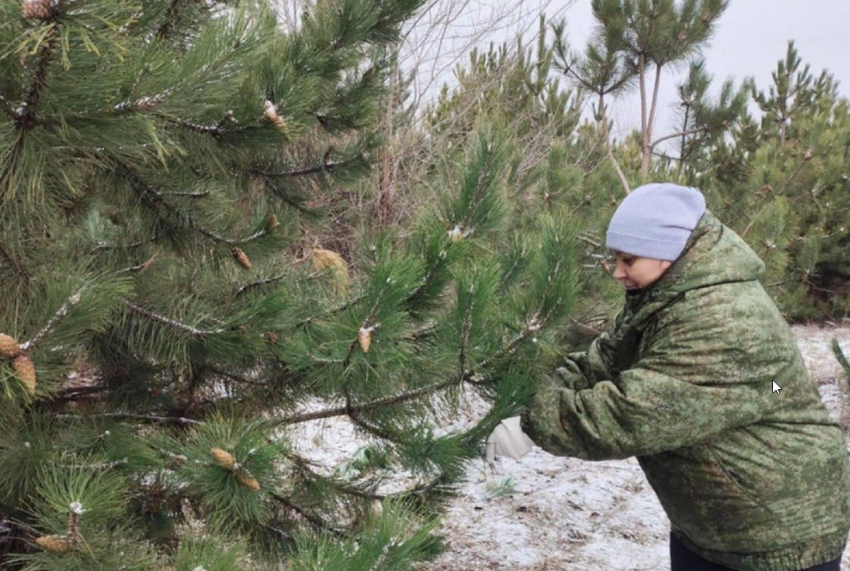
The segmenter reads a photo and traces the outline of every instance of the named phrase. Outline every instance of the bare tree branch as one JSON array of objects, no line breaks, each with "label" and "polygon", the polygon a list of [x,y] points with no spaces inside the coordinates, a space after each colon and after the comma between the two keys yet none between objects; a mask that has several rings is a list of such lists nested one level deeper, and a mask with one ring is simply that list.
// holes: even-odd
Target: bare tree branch
[{"label": "bare tree branch", "polygon": [[155,313],[127,300],[123,300],[122,303],[134,312],[149,319],[163,324],[175,329],[183,331],[197,337],[207,337],[222,333],[224,329],[212,330],[203,330],[195,327],[163,316]]},{"label": "bare tree branch", "polygon": [[[174,423],[184,425],[200,425],[204,422],[184,417],[149,415],[116,412],[110,413],[102,413],[89,416],[108,418],[127,418],[158,423]],[[78,415],[63,414],[59,414],[58,418],[82,418]]]},{"label": "bare tree branch", "polygon": [[277,493],[272,493],[270,496],[280,503],[288,509],[296,513],[317,528],[323,531],[329,532],[337,536],[342,534],[343,530],[333,526],[314,514],[311,514],[301,507],[296,504],[289,498]]},{"label": "bare tree branch", "polygon": [[631,189],[627,179],[613,153],[613,146],[611,142],[607,116],[602,94],[600,96],[600,101],[599,105],[600,109],[600,121],[602,128],[607,150],[607,155],[626,194],[630,193]]},{"label": "bare tree branch", "polygon": [[330,171],[346,165],[351,164],[353,160],[347,161],[325,162],[323,164],[290,171],[278,172],[252,171],[251,174],[254,174],[273,178],[280,177],[285,178],[302,176],[320,173]]},{"label": "bare tree branch", "polygon": [[651,143],[649,147],[650,151],[654,149],[660,143],[673,138],[685,136],[699,133],[704,132],[708,129],[705,127],[699,127],[692,129],[678,132],[667,135],[656,140]]},{"label": "bare tree branch", "polygon": [[77,291],[66,300],[42,328],[36,334],[33,338],[20,345],[20,349],[25,352],[31,350],[52,331],[53,331],[58,324],[70,311],[72,307],[78,304],[81,299],[81,292]]}]

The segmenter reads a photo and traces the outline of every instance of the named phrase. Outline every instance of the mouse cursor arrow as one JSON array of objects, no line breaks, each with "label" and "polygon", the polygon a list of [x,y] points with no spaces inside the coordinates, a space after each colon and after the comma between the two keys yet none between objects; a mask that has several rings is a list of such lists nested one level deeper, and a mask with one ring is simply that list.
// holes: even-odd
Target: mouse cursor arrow
[{"label": "mouse cursor arrow", "polygon": [[772,389],[774,393],[779,394],[780,394],[781,388],[774,380],[772,383]]}]

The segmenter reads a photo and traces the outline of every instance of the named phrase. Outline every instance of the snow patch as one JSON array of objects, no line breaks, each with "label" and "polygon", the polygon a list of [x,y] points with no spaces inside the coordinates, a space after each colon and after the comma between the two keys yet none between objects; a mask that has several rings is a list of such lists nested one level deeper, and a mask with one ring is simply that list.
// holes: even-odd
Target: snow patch
[{"label": "snow patch", "polygon": [[[458,486],[456,498],[448,504],[439,531],[446,537],[447,551],[435,560],[416,566],[417,571],[509,570],[514,571],[658,571],[669,569],[669,522],[635,459],[595,462],[555,457],[536,447],[519,462],[502,457],[490,466],[483,458],[468,463],[465,481]],[[343,416],[306,422],[289,430],[297,453],[308,459],[320,473],[330,474],[352,459],[372,441]],[[846,354],[850,355],[850,329],[839,327],[793,326],[804,360],[831,415],[839,420],[842,407],[850,400],[845,389],[847,382],[830,346],[835,337]],[[468,428],[486,413],[488,404],[470,392],[462,397],[457,416],[435,430],[439,434]],[[385,494],[411,487],[410,474],[394,474],[381,489]],[[317,402],[303,412],[308,412],[328,406]],[[844,564],[850,570],[850,548],[844,554]]]}]

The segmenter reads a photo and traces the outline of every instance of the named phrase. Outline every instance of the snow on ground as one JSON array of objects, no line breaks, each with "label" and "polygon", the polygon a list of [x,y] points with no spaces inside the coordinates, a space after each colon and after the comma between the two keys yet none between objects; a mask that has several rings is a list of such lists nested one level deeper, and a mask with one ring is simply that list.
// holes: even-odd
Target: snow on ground
[{"label": "snow on ground", "polygon": [[[669,526],[661,507],[635,460],[594,462],[555,457],[536,448],[519,462],[500,458],[492,468],[482,460],[473,461],[468,468],[468,479],[446,512],[440,531],[446,536],[449,549],[436,560],[417,567],[417,571],[462,571],[485,570],[538,571],[661,571],[669,568],[668,540]],[[794,331],[805,360],[831,413],[838,419],[842,401],[842,371],[830,348],[832,339],[837,338],[845,353],[850,355],[850,328],[797,326]],[[850,570],[850,552],[845,550],[842,568]]]},{"label": "snow on ground", "polygon": [[[448,505],[439,530],[447,541],[447,550],[437,560],[416,566],[417,571],[663,571],[669,569],[668,523],[660,505],[635,460],[592,462],[556,457],[535,448],[519,462],[501,457],[491,466],[482,459],[469,462],[466,482],[459,487],[457,497]],[[844,400],[842,371],[829,346],[835,337],[850,357],[850,327],[797,326],[793,328],[803,355],[830,412],[838,420]],[[366,445],[350,422],[336,418],[303,423],[296,439],[298,452],[315,464],[318,470],[327,474]],[[487,409],[484,402],[470,400],[462,406],[457,419],[446,429],[467,427]],[[398,474],[381,492],[399,491],[412,485],[409,476]],[[850,570],[850,548],[845,552],[843,568]]]}]

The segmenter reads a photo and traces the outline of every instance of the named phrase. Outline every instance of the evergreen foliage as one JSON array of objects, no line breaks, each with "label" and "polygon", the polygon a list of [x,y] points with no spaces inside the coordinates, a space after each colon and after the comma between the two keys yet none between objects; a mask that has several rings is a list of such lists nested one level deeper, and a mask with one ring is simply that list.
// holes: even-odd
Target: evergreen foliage
[{"label": "evergreen foliage", "polygon": [[[584,89],[567,87],[558,74],[559,45],[549,40],[549,23],[542,17],[537,34],[529,47],[523,40],[491,47],[487,53],[472,52],[468,65],[455,69],[458,87],[450,93],[446,88],[437,103],[429,111],[429,136],[439,141],[449,140],[443,160],[451,160],[453,141],[485,128],[499,132],[514,152],[508,175],[510,190],[506,207],[514,236],[513,252],[522,252],[532,247],[526,236],[548,217],[570,219],[576,236],[580,265],[584,267],[579,285],[581,290],[570,326],[559,330],[559,352],[563,353],[598,333],[597,327],[607,318],[612,306],[619,300],[620,288],[604,269],[608,261],[604,241],[604,228],[620,196],[616,175],[607,161],[604,144],[595,128],[580,122],[580,111],[585,102]],[[509,264],[519,277],[522,269]]]},{"label": "evergreen foliage", "polygon": [[[565,35],[566,27],[563,21],[553,27],[559,67],[572,82],[594,95],[594,115],[608,149],[608,157],[626,194],[636,183],[649,182],[654,154],[662,143],[672,139],[680,139],[679,160],[684,161],[706,137],[718,137],[733,125],[744,110],[745,103],[743,90],[736,91],[730,82],[725,85],[717,102],[709,101],[706,89],[710,80],[704,73],[699,57],[702,48],[711,37],[718,21],[729,3],[723,0],[657,0],[645,1],[623,0],[594,0],[592,4],[597,30],[581,54],[571,51]],[[641,112],[640,128],[637,133],[639,153],[639,174],[631,180],[627,169],[621,166],[622,159],[616,156],[610,134],[608,106],[612,97],[634,88],[638,87]],[[655,135],[661,79],[663,72],[688,63],[691,67],[688,79],[679,89],[684,110],[679,131],[659,137]]]},{"label": "evergreen foliage", "polygon": [[[649,177],[700,187],[721,219],[742,235],[767,263],[764,283],[790,317],[847,316],[848,156],[850,109],[827,72],[814,79],[791,43],[765,94],[751,79],[738,88],[726,81],[715,99],[699,52],[728,3],[720,0],[593,1],[598,31],[581,55],[571,52],[562,22],[550,27],[543,17],[534,43],[476,49],[456,71],[459,87],[428,109],[418,145],[402,158],[386,153],[395,122],[415,119],[387,102],[405,90],[395,59],[399,26],[419,8],[421,0],[324,0],[310,4],[297,28],[284,31],[265,2],[0,0],[0,519],[9,532],[0,541],[0,565],[32,570],[112,569],[405,569],[440,550],[433,517],[499,420],[516,413],[534,389],[534,379],[570,350],[596,335],[622,296],[610,275],[603,231],[624,190]],[[364,445],[331,467],[317,464],[302,451],[305,428],[328,420],[351,426]],[[418,174],[393,179],[394,190],[419,199],[393,225],[341,208],[351,188],[387,197],[389,172]],[[676,133],[655,137],[656,98],[662,70],[687,65]],[[613,95],[638,86],[644,111],[640,129],[621,143],[611,140],[607,110]],[[463,431],[443,429],[472,390],[491,401],[490,413]],[[744,112],[749,95],[765,113],[760,124]],[[594,122],[579,121],[584,98],[594,101]],[[358,229],[342,238],[332,234],[341,217]],[[330,237],[313,229],[330,210]],[[380,184],[367,174],[381,151]],[[677,151],[652,160],[665,141]],[[401,473],[408,485],[391,487]]]},{"label": "evergreen foliage", "polygon": [[[575,220],[558,207],[515,236],[511,180],[523,180],[519,151],[499,128],[458,139],[452,159],[435,162],[427,184],[439,189],[438,202],[411,215],[409,228],[364,225],[361,238],[343,253],[310,241],[309,225],[321,216],[322,192],[361,181],[381,144],[379,101],[387,92],[399,25],[419,7],[419,0],[330,0],[310,5],[297,28],[284,32],[265,2],[149,2],[130,4],[92,0],[2,0],[0,12],[0,287],[4,293],[0,315],[0,513],[10,532],[3,541],[2,564],[27,570],[116,569],[404,569],[439,550],[433,522],[436,506],[463,474],[463,460],[480,454],[484,437],[531,396],[534,377],[556,360],[555,342],[576,301]],[[318,465],[302,452],[305,426],[331,420],[353,426],[364,445],[337,466]],[[452,417],[471,390],[492,400],[491,412],[467,430],[440,430],[438,422]],[[546,78],[545,61],[529,98],[563,124],[576,119]],[[408,486],[387,487],[406,473]]]},{"label": "evergreen foliage", "polygon": [[[578,237],[585,251],[581,283],[587,285],[579,302],[579,323],[591,316],[583,308],[605,317],[615,302],[598,270],[605,265],[604,230],[623,191],[642,180],[667,181],[698,187],[706,194],[709,207],[726,223],[743,236],[767,265],[762,282],[790,320],[848,316],[850,291],[847,287],[846,255],[850,216],[846,205],[848,101],[838,95],[836,81],[827,71],[812,75],[791,41],[766,90],[749,77],[736,84],[729,80],[715,88],[700,52],[727,3],[671,2],[610,2],[594,3],[597,31],[582,53],[571,51],[563,21],[552,25],[553,35],[537,47],[538,60],[552,63],[547,71],[561,71],[579,103],[587,96],[593,105],[594,121],[571,123],[555,137],[539,119],[536,138],[517,127],[538,111],[505,85],[534,84],[536,69],[504,64],[516,56],[507,44],[471,62],[468,68],[456,72],[461,88],[443,97],[434,117],[441,118],[455,114],[471,125],[476,121],[511,125],[504,133],[517,147],[526,149],[524,166],[510,180],[524,192],[513,197],[514,215],[529,226],[546,210],[579,212]],[[688,65],[677,88],[678,104],[672,133],[658,137],[651,132],[659,110],[653,111],[654,90],[662,80],[661,71]],[[644,114],[639,129],[621,141],[611,140],[608,110],[612,97],[639,86]],[[552,91],[570,91],[553,75]],[[746,109],[751,102],[761,110],[758,121]],[[478,98],[485,86],[499,86]]]},{"label": "evergreen foliage", "polygon": [[702,166],[695,163],[686,168],[686,179],[694,181],[700,180],[713,187],[712,206],[729,225],[739,232],[766,262],[768,269],[763,282],[791,319],[807,319],[825,317],[839,318],[848,315],[850,297],[846,285],[846,249],[850,224],[850,209],[846,199],[850,110],[847,100],[838,96],[836,80],[825,70],[815,79],[798,54],[793,42],[789,42],[785,57],[779,60],[766,93],[749,80],[751,96],[764,113],[760,125],[749,119],[733,130],[729,140],[717,141],[706,156],[709,160]]}]

